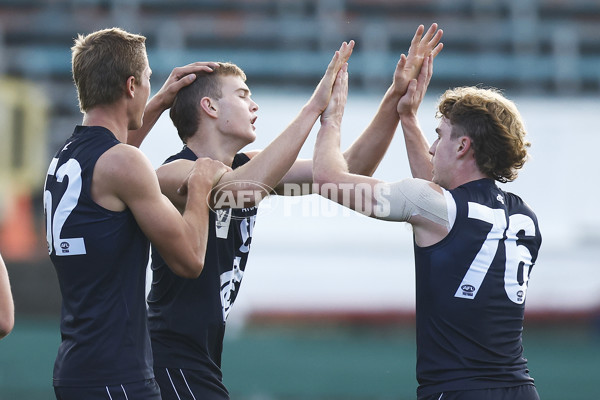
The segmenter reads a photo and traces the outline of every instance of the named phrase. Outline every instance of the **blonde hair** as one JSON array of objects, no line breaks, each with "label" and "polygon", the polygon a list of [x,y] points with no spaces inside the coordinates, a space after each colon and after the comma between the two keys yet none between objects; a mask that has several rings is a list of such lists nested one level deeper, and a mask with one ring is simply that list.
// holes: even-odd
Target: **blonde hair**
[{"label": "blonde hair", "polygon": [[84,112],[98,105],[114,103],[123,93],[123,85],[130,76],[135,77],[136,81],[140,83],[142,74],[147,65],[147,57],[144,36],[129,33],[119,28],[102,29],[84,36],[80,34],[75,40],[72,49],[72,69],[73,79],[77,90],[80,110]]},{"label": "blonde hair", "polygon": [[528,158],[528,149],[531,144],[525,139],[526,133],[522,118],[514,103],[503,96],[499,90],[494,88],[460,87],[448,90],[441,96],[437,116],[447,118],[452,126],[452,137],[468,136],[471,140],[477,165],[483,173],[501,182],[509,182],[517,178],[519,169],[521,169]]}]

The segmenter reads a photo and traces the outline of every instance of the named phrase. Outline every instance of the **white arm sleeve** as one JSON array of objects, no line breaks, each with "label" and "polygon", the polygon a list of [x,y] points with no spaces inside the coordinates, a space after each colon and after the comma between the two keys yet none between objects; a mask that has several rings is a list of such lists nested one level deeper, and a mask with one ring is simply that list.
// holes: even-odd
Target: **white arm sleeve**
[{"label": "white arm sleeve", "polygon": [[413,179],[409,178],[393,183],[386,183],[382,189],[378,192],[376,198],[378,211],[376,214],[377,218],[392,221],[407,221],[414,216],[419,215],[445,227],[450,229],[447,196],[443,193],[438,192],[430,186],[431,182],[420,179]]}]

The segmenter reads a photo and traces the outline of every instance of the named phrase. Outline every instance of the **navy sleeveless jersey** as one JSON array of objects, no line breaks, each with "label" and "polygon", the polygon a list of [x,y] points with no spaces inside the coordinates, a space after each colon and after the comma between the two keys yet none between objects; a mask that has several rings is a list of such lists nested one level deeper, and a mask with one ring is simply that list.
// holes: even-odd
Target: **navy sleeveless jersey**
[{"label": "navy sleeveless jersey", "polygon": [[525,299],[529,276],[541,244],[541,235],[535,214],[517,195],[500,190],[490,178],[467,183],[449,192],[456,202],[456,220],[448,236],[438,243],[428,247],[415,246],[417,327],[417,373],[419,397],[447,391],[504,387],[532,384],[522,346],[522,335]]},{"label": "navy sleeveless jersey", "polygon": [[[183,368],[202,371],[209,383],[225,388],[222,384],[221,358],[226,319],[238,293],[244,273],[257,211],[257,206],[245,209],[224,209],[210,212],[208,241],[203,272],[197,279],[187,279],[179,277],[171,271],[154,247],[152,250],[152,260],[153,280],[151,290],[148,297],[149,320],[155,367]],[[169,158],[166,163],[177,159],[197,160],[196,156],[189,148],[185,147],[181,152]],[[245,154],[240,153],[235,156],[232,168],[236,168],[250,160]]]},{"label": "navy sleeveless jersey", "polygon": [[98,158],[109,149],[120,143],[109,130],[101,127],[78,126],[51,162],[45,182],[44,205],[49,253],[57,273],[62,299],[61,322],[61,341],[54,369],[54,385],[83,387],[113,385],[153,378],[152,361],[145,301],[145,275],[149,254],[149,242],[140,229],[129,209],[121,212],[110,211],[96,204],[91,197],[92,175]]}]

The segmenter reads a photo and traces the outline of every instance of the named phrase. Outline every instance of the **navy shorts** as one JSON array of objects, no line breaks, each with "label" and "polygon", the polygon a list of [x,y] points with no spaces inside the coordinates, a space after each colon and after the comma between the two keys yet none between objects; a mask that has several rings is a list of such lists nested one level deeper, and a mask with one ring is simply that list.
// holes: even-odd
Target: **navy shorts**
[{"label": "navy shorts", "polygon": [[90,400],[161,400],[159,387],[155,379],[146,380],[118,385],[113,385],[98,387],[54,387],[55,395],[57,400],[79,400],[83,399]]},{"label": "navy shorts", "polygon": [[221,381],[215,378],[207,378],[205,374],[199,371],[187,369],[155,367],[154,371],[156,379],[160,387],[162,398],[164,400],[201,400],[205,399],[216,400],[230,400],[229,393]]},{"label": "navy shorts", "polygon": [[473,390],[455,391],[449,391],[419,398],[419,400],[540,400],[540,399],[535,386],[530,384],[513,387],[499,388]]}]

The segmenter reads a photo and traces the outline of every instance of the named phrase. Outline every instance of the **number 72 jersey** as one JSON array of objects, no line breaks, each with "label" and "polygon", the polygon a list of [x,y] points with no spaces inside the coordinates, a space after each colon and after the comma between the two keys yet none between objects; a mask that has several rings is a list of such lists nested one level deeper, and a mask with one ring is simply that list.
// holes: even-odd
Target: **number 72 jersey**
[{"label": "number 72 jersey", "polygon": [[536,260],[541,243],[541,235],[535,214],[517,195],[500,190],[491,179],[483,179],[463,185],[449,192],[456,206],[456,217],[448,236],[438,243],[428,247],[415,247],[417,311],[417,375],[420,385],[420,396],[445,391],[510,386],[531,383],[522,349],[522,335],[525,300],[530,272]]}]

